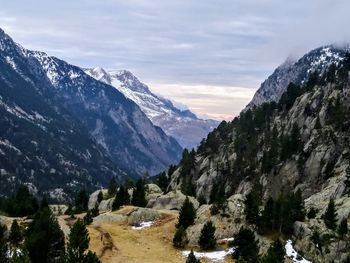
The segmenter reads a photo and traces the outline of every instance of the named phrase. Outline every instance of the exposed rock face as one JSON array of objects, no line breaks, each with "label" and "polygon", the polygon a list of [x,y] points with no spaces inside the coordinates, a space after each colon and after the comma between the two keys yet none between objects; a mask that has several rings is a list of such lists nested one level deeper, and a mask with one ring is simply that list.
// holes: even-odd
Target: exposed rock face
[{"label": "exposed rock face", "polygon": [[128,224],[131,225],[136,225],[142,223],[140,222],[154,221],[158,220],[160,217],[160,213],[157,211],[153,209],[145,208],[135,208],[130,214],[128,218]]},{"label": "exposed rock face", "polygon": [[[264,202],[270,197],[275,198],[300,189],[308,211],[312,206],[318,210],[316,219],[296,224],[294,236],[297,248],[309,259],[315,262],[330,262],[345,258],[346,254],[345,245],[337,236],[336,231],[326,230],[322,218],[330,199],[334,199],[338,215],[337,219],[349,218],[350,210],[349,194],[350,190],[350,110],[350,89],[349,66],[331,68],[322,62],[330,57],[341,60],[341,51],[330,56],[331,49],[323,48],[317,50],[322,68],[330,68],[325,75],[305,82],[302,87],[290,86],[290,90],[284,94],[279,103],[264,104],[260,107],[245,111],[237,118],[231,122],[220,124],[198,148],[194,160],[190,162],[183,159],[180,166],[171,176],[169,190],[190,189],[195,197],[204,197],[208,202],[212,193],[230,196],[237,194],[247,195],[254,184],[261,187],[261,197]],[[209,206],[199,207],[196,224],[188,229],[191,242],[197,242],[200,226],[206,222],[205,217],[219,225],[226,221],[209,215]],[[317,229],[324,233],[327,245],[322,252],[314,245],[310,235]],[[228,226],[228,233],[234,233],[233,226]],[[301,72],[307,71],[303,64]],[[303,59],[309,61],[310,54]],[[281,97],[278,93],[273,100]],[[221,235],[218,229],[217,236]]]},{"label": "exposed rock face", "polygon": [[[171,191],[165,194],[166,195],[161,195],[151,198],[148,202],[147,207],[150,208],[157,209],[180,210],[181,207],[186,198],[187,197],[183,194],[182,194],[180,190],[176,190],[178,191]],[[198,201],[194,198],[193,197],[189,197],[190,200],[193,204],[195,208],[199,208],[199,204]]]},{"label": "exposed rock face", "polygon": [[131,72],[125,70],[115,71],[108,71],[101,68],[95,68],[93,69],[84,69],[85,72],[98,80],[113,86],[121,92],[128,98],[135,102],[153,123],[154,124],[162,128],[168,135],[173,137],[179,142],[182,147],[190,149],[197,147],[202,139],[213,129],[220,123],[217,121],[208,119],[206,120],[199,118],[189,110],[182,110],[173,105],[171,101],[155,94],[150,90],[148,86],[139,81]]}]

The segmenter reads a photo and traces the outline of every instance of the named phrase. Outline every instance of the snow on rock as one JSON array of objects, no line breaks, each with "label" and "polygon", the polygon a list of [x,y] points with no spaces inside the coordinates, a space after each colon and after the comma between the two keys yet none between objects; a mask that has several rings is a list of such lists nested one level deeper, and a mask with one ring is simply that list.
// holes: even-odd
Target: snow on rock
[{"label": "snow on rock", "polygon": [[144,221],[146,222],[142,222],[139,224],[134,225],[136,226],[132,226],[132,229],[136,230],[140,230],[151,227],[154,223],[154,221]]},{"label": "snow on rock", "polygon": [[[215,251],[207,252],[194,252],[194,255],[198,258],[206,258],[211,260],[215,262],[223,261],[225,258],[227,256],[233,253],[234,252],[234,248],[229,248],[231,249]],[[184,251],[182,251],[182,255],[186,257],[189,255],[190,251],[188,250]]]},{"label": "snow on rock", "polygon": [[299,259],[297,251],[294,248],[291,240],[287,240],[287,242],[285,246],[286,253],[287,257],[291,259],[294,263],[312,263],[312,262],[305,259],[301,257]]}]

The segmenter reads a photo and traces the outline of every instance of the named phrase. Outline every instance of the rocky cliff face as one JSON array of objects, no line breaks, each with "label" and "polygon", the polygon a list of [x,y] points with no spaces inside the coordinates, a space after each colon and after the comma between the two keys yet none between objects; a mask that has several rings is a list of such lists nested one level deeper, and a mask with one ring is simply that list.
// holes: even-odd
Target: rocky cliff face
[{"label": "rocky cliff face", "polygon": [[285,91],[290,82],[300,84],[304,82],[312,72],[318,71],[319,73],[323,73],[330,65],[339,63],[344,57],[346,52],[349,48],[344,46],[344,47],[330,45],[315,49],[306,54],[300,59],[296,60],[289,58],[281,65],[263,82],[251,101],[247,106],[247,109],[256,106],[258,106],[265,102],[275,101],[277,102]]},{"label": "rocky cliff face", "polygon": [[192,149],[197,147],[202,139],[219,124],[214,120],[204,120],[199,118],[189,110],[182,110],[175,107],[171,101],[156,95],[150,90],[148,86],[139,81],[131,72],[125,70],[115,71],[107,71],[101,68],[95,68],[93,69],[84,69],[85,72],[98,80],[113,86],[126,96],[128,98],[135,102],[153,123],[154,124],[162,128],[166,134],[175,138],[180,144],[184,148]]},{"label": "rocky cliff face", "polygon": [[[329,66],[322,75],[310,74],[301,86],[291,84],[284,88],[285,92],[275,98],[280,98],[279,102],[265,103],[251,110],[247,110],[230,122],[223,122],[211,133],[195,153],[188,153],[182,160],[178,169],[172,174],[169,189],[180,189],[186,193],[208,202],[217,194],[229,197],[233,195],[247,195],[255,184],[260,187],[262,200],[301,190],[308,212],[313,206],[317,211],[316,218],[296,225],[294,237],[298,249],[315,262],[333,262],[335,258],[343,260],[347,254],[344,243],[339,244],[340,248],[336,253],[333,249],[338,245],[337,233],[326,228],[321,218],[330,199],[334,199],[338,213],[337,220],[348,219],[350,212],[349,201],[350,185],[349,181],[350,165],[349,123],[350,91],[350,81],[349,76],[350,60],[347,56],[338,66]],[[314,232],[323,233],[321,239],[328,240],[321,250],[314,241]],[[203,220],[199,217],[196,224]]]},{"label": "rocky cliff face", "polygon": [[110,158],[87,133],[84,126],[59,103],[55,99],[52,86],[46,77],[39,63],[23,54],[23,49],[15,44],[4,32],[0,30],[0,163],[0,189],[1,195],[9,194],[20,184],[27,184],[32,192],[46,192],[49,198],[59,201],[63,201],[78,188],[82,187],[93,188],[106,183],[110,180],[111,176],[124,177],[125,175],[110,159]]},{"label": "rocky cliff face", "polygon": [[2,32],[1,38],[2,42],[1,49],[3,50],[1,57],[15,71],[33,85],[36,91],[43,95],[45,100],[50,99],[66,111],[66,114],[79,123],[87,133],[86,136],[91,137],[105,153],[118,167],[135,177],[142,175],[146,172],[155,174],[162,170],[170,164],[178,161],[182,148],[174,139],[168,136],[158,127],[153,124],[134,102],[128,99],[116,89],[91,77],[79,68],[57,58],[49,56],[42,52],[26,50],[17,44],[8,36]]}]

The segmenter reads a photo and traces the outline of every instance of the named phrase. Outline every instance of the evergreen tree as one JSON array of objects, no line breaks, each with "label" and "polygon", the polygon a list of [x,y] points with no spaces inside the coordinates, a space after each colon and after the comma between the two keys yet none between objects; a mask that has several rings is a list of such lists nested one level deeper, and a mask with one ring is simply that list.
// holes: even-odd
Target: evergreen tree
[{"label": "evergreen tree", "polygon": [[341,238],[342,238],[348,234],[347,218],[343,218],[345,219],[342,219],[338,227],[338,233]]},{"label": "evergreen tree", "polygon": [[93,218],[90,210],[89,209],[83,219],[84,224],[88,225],[92,223],[93,222]]},{"label": "evergreen tree", "polygon": [[307,217],[310,219],[314,219],[315,218],[317,214],[317,210],[313,207],[312,206],[307,214]]},{"label": "evergreen tree", "polygon": [[100,190],[97,198],[97,202],[100,203],[101,203],[101,202],[103,199],[103,194],[101,190]]},{"label": "evergreen tree", "polygon": [[88,210],[88,206],[89,196],[86,190],[87,189],[82,188],[78,193],[78,194],[75,201],[75,213],[79,213],[84,212]]},{"label": "evergreen tree", "polygon": [[86,226],[82,220],[78,219],[75,223],[72,228],[68,239],[67,254],[67,263],[100,263],[100,261],[96,255],[90,251],[86,252],[89,246],[90,238]]},{"label": "evergreen tree", "polygon": [[186,262],[187,263],[200,263],[200,260],[196,258],[193,252],[193,251],[192,249],[188,256]]},{"label": "evergreen tree", "polygon": [[134,189],[132,196],[132,205],[140,207],[144,207],[148,204],[147,203],[145,196],[146,193],[145,184],[144,180],[141,178],[136,182],[136,186]]},{"label": "evergreen tree", "polygon": [[234,239],[230,244],[230,246],[234,246],[235,250],[233,254],[233,258],[237,260],[242,260],[248,263],[254,263],[259,262],[259,258],[258,253],[259,251],[258,242],[255,238],[254,232],[248,229],[242,228],[241,228],[239,232],[236,234]]},{"label": "evergreen tree", "polygon": [[337,214],[335,208],[334,200],[332,198],[329,202],[328,206],[323,217],[324,222],[328,229],[335,230],[337,226],[337,218],[336,220]]},{"label": "evergreen tree", "polygon": [[8,252],[7,242],[5,236],[6,230],[6,226],[4,226],[0,224],[0,262],[3,263],[8,263],[9,261],[7,257],[7,250]]},{"label": "evergreen tree", "polygon": [[182,226],[186,230],[189,226],[193,224],[196,216],[196,212],[194,207],[192,203],[189,199],[187,196],[181,208],[179,213],[179,217],[177,225],[177,227],[178,227]]},{"label": "evergreen tree", "polygon": [[10,230],[9,239],[9,241],[13,246],[17,247],[23,239],[23,236],[21,228],[18,224],[17,220],[14,220],[12,223]]},{"label": "evergreen tree", "polygon": [[261,263],[283,263],[284,261],[285,254],[286,252],[284,247],[280,240],[276,240],[269,248],[266,254],[267,255],[264,255],[261,261]]},{"label": "evergreen tree", "polygon": [[122,205],[126,205],[127,204],[130,202],[130,196],[126,188],[125,189],[123,185],[121,185],[117,193],[112,205],[112,209],[113,211],[119,209]]},{"label": "evergreen tree", "polygon": [[91,210],[91,216],[93,217],[97,217],[99,214],[99,207],[97,203],[96,203],[94,208],[92,209]]},{"label": "evergreen tree", "polygon": [[117,183],[116,178],[113,176],[110,181],[108,187],[108,195],[110,198],[115,196],[117,191],[118,186]]},{"label": "evergreen tree", "polygon": [[64,235],[55,217],[51,212],[49,208],[45,208],[37,213],[32,221],[28,227],[26,233],[25,246],[28,252],[29,256],[32,263],[40,263],[53,262],[55,261],[60,262],[59,258],[64,254],[65,248],[65,242]]},{"label": "evergreen tree", "polygon": [[215,227],[211,221],[208,221],[203,227],[201,231],[201,234],[198,243],[199,245],[202,250],[207,250],[214,249],[216,246],[215,232],[216,228]]},{"label": "evergreen tree", "polygon": [[247,222],[253,224],[258,224],[259,216],[259,207],[261,198],[259,196],[256,187],[254,187],[250,193],[246,196],[246,200],[244,202],[245,206],[245,210],[246,218]]},{"label": "evergreen tree", "polygon": [[173,238],[173,243],[174,247],[179,248],[184,248],[188,242],[187,236],[186,232],[182,226],[180,226],[176,231]]}]

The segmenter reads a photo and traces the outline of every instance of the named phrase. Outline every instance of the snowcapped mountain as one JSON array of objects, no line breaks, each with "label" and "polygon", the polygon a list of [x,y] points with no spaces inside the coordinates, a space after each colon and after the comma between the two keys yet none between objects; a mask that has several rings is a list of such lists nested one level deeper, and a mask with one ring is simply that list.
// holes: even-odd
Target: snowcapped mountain
[{"label": "snowcapped mountain", "polygon": [[109,71],[98,67],[99,68],[88,69],[84,69],[85,72],[96,79],[105,83],[113,86],[121,92],[128,98],[136,103],[152,122],[163,129],[167,135],[174,137],[184,148],[193,148],[197,147],[202,139],[219,124],[214,120],[204,120],[199,118],[189,110],[182,110],[177,107],[169,100],[155,94],[150,90],[148,86],[138,80],[131,72],[126,70],[114,71],[113,70]]},{"label": "snowcapped mountain", "polygon": [[283,93],[286,91],[287,87],[290,82],[301,83],[307,79],[309,74],[316,71],[321,73],[325,70],[332,64],[337,64],[343,59],[348,47],[339,47],[332,45],[320,47],[311,51],[298,60],[294,60],[289,58],[281,65],[263,82],[251,101],[246,107],[249,108],[260,105],[265,102],[274,101],[278,101]]},{"label": "snowcapped mountain", "polygon": [[[79,68],[57,58],[49,56],[42,52],[26,50],[15,42],[0,29],[0,55],[1,65],[0,78],[2,85],[0,91],[0,110],[5,112],[8,117],[1,119],[2,123],[0,131],[0,154],[5,151],[5,156],[9,158],[7,163],[0,157],[0,172],[8,174],[12,178],[14,174],[22,176],[22,182],[33,182],[36,186],[45,181],[43,188],[55,185],[61,185],[62,174],[67,177],[67,185],[73,182],[84,183],[89,180],[95,185],[105,183],[114,175],[121,177],[127,175],[136,177],[146,173],[155,174],[165,169],[169,164],[176,163],[180,158],[182,149],[175,139],[166,135],[163,130],[153,124],[134,102],[128,99],[116,89],[87,75]],[[13,156],[7,155],[9,149],[17,149],[24,153],[24,146],[28,154],[21,157],[31,160],[29,165],[25,168],[20,168],[25,162],[17,163]],[[33,141],[35,147],[29,148],[29,141]],[[33,151],[38,148],[40,149],[40,155]],[[55,165],[62,162],[61,166]]]}]

